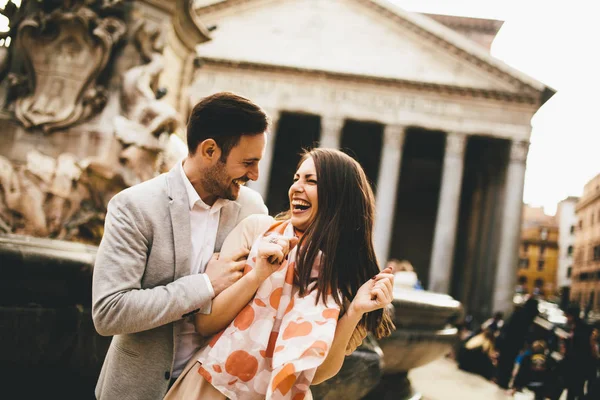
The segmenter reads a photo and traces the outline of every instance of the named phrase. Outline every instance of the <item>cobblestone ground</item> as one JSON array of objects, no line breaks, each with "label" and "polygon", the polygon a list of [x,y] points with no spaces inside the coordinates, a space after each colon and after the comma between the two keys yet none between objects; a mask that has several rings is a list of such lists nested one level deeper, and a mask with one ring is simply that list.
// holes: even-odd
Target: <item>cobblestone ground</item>
[{"label": "cobblestone ground", "polygon": [[[517,394],[514,398],[510,396],[504,391],[492,383],[484,379],[479,376],[467,373],[458,369],[455,362],[449,359],[440,359],[430,364],[414,370],[408,374],[414,388],[423,395],[423,400],[522,400],[529,399],[529,397],[521,397]],[[566,391],[561,394],[560,400],[566,400]]]},{"label": "cobblestone ground", "polygon": [[443,358],[420,368],[413,370],[408,374],[414,388],[423,395],[423,400],[512,400],[513,398],[494,384],[484,379],[479,376],[467,373],[458,369],[454,361]]}]

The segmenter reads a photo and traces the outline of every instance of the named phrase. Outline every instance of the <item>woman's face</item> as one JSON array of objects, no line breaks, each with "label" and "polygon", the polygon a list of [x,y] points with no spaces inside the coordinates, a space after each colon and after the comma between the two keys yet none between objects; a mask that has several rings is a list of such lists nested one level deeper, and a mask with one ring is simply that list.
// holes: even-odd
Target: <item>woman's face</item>
[{"label": "woman's face", "polygon": [[318,211],[317,175],[313,159],[309,156],[300,166],[296,172],[294,177],[294,181],[289,190],[289,195],[292,225],[298,230],[304,232],[315,219]]}]

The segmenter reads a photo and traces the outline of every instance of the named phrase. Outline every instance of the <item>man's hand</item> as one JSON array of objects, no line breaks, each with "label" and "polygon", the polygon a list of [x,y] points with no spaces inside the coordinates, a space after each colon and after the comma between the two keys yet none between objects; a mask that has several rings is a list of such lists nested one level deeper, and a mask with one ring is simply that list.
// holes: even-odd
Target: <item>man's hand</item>
[{"label": "man's hand", "polygon": [[242,249],[232,257],[228,258],[220,258],[219,253],[215,253],[207,265],[205,273],[209,278],[216,296],[241,278],[243,274],[243,270],[246,263],[246,259],[248,255],[248,251],[246,249]]}]

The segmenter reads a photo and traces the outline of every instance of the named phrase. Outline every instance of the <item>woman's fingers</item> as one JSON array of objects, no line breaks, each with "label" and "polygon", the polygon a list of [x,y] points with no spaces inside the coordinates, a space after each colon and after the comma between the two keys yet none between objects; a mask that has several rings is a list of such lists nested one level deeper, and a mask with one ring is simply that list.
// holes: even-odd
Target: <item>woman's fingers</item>
[{"label": "woman's fingers", "polygon": [[388,292],[391,293],[393,292],[393,280],[391,279],[383,279],[377,282],[379,283],[383,283],[385,286]]},{"label": "woman's fingers", "polygon": [[377,281],[384,279],[390,279],[393,283],[394,277],[394,275],[393,274],[385,273],[381,272],[383,273],[380,273],[374,277],[374,280]]},{"label": "woman's fingers", "polygon": [[380,298],[381,301],[387,304],[391,302],[393,298],[392,295],[391,291],[384,285],[382,285],[376,288],[381,291],[382,295]]},{"label": "woman's fingers", "polygon": [[380,300],[389,303],[393,300],[393,287],[391,281],[387,279],[385,279],[377,282],[372,290],[372,294],[375,294],[374,290],[377,289],[377,293],[381,293]]},{"label": "woman's fingers", "polygon": [[292,238],[288,238],[278,235],[273,235],[265,237],[263,242],[264,246],[263,248],[265,252],[272,252],[276,251],[274,246],[278,246],[283,254],[283,258],[281,258],[281,262],[283,259],[293,248],[298,243],[298,239],[294,237]]},{"label": "woman's fingers", "polygon": [[274,244],[273,244],[267,249],[265,249],[265,254],[264,252],[263,257],[268,259],[271,264],[277,263],[279,264],[284,261],[285,255],[280,245]]},{"label": "woman's fingers", "polygon": [[386,296],[383,289],[380,287],[376,287],[371,291],[372,297],[372,298],[376,303],[380,307],[386,304]]}]

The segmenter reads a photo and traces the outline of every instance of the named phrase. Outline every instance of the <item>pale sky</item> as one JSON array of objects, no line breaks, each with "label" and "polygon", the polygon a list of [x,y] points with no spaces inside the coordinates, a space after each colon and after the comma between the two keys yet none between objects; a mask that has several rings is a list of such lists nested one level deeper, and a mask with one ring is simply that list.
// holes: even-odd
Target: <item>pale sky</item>
[{"label": "pale sky", "polygon": [[598,21],[599,2],[595,0],[574,0],[568,1],[546,0],[390,0],[400,7],[413,11],[498,19],[505,21],[492,46],[492,55],[519,70],[555,89],[557,93],[538,111],[532,120],[531,146],[528,158],[525,185],[524,201],[533,205],[544,206],[546,212],[553,214],[559,201],[570,195],[580,196],[585,183],[600,172],[600,99],[600,25]]}]

